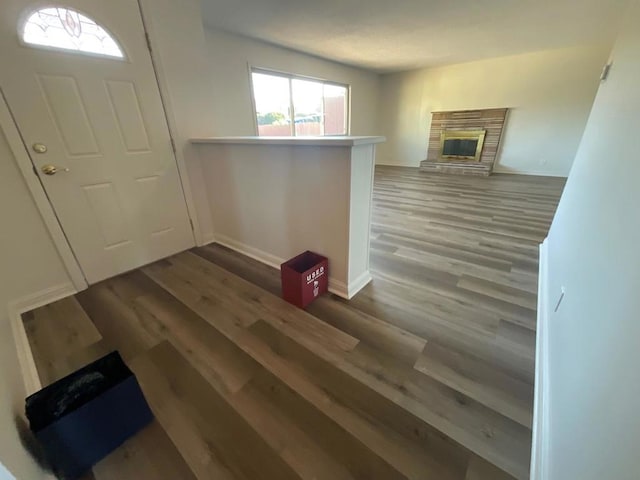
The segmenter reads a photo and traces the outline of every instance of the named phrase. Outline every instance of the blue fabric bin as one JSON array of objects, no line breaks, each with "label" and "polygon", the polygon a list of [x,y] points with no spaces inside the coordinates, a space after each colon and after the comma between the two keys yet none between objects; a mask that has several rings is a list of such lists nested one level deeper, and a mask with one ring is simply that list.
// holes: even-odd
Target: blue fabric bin
[{"label": "blue fabric bin", "polygon": [[79,478],[98,462],[152,421],[153,415],[133,374],[123,362],[118,352],[113,352],[26,398],[26,413],[31,429],[41,444],[56,473],[61,477],[70,480]]}]

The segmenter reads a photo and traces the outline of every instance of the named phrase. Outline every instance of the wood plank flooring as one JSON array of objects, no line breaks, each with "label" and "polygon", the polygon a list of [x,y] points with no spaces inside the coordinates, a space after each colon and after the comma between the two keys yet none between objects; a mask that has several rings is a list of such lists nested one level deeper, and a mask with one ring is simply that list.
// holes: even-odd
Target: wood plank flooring
[{"label": "wood plank flooring", "polygon": [[528,478],[534,370],[538,244],[544,239],[565,182],[561,179],[504,175],[482,178],[432,175],[408,168],[377,167],[375,180],[371,264],[374,280],[349,302],[327,294],[303,312],[280,299],[279,272],[217,244],[188,251],[101,283],[73,296],[22,316],[42,382],[48,384],[116,348],[137,376],[156,417],[154,423],[96,466],[86,479],[136,478],[145,479],[386,479],[493,480]]}]

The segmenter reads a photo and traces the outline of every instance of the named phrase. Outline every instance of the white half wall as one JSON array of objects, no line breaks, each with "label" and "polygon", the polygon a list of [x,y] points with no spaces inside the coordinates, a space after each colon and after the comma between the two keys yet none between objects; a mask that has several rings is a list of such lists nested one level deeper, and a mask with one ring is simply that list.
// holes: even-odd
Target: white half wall
[{"label": "white half wall", "polygon": [[[612,54],[613,65],[608,80],[601,85],[559,207],[548,237],[549,254],[547,294],[549,309],[549,429],[544,436],[550,451],[547,480],[600,480],[604,479],[637,480],[640,474],[640,416],[638,412],[640,393],[640,261],[640,214],[640,136],[637,131],[640,120],[640,1],[634,0]],[[567,293],[557,312],[553,312],[563,287]]]},{"label": "white half wall", "polygon": [[385,141],[383,137],[283,138],[238,137],[234,136],[192,140],[199,147],[215,230],[215,241],[277,268],[281,263],[307,250],[326,256],[329,261],[329,291],[345,298],[351,298],[372,279],[369,270],[369,242],[375,156],[375,144]]},{"label": "white half wall", "polygon": [[495,171],[511,173],[567,176],[579,144],[598,85],[601,70],[605,63],[611,46],[604,45],[544,51],[435,68],[385,75],[381,77],[381,101],[379,114],[381,134],[387,137],[387,143],[380,146],[377,158],[377,164],[416,166],[426,158],[427,145],[431,122],[431,112],[506,107],[510,109],[502,139],[502,145]]},{"label": "white half wall", "polygon": [[206,28],[207,50],[209,60],[213,70],[213,81],[210,87],[210,92],[215,102],[214,111],[215,121],[211,126],[208,135],[222,136],[235,135],[244,136],[257,135],[253,110],[249,66],[257,67],[344,83],[351,85],[351,135],[374,135],[378,133],[377,122],[379,91],[379,75],[374,73],[333,62],[232,34]]},{"label": "white half wall", "polygon": [[8,146],[4,133],[0,129],[0,216],[2,223],[0,230],[0,460],[17,478],[33,480],[44,478],[44,474],[21,445],[14,417],[23,415],[26,392],[11,325],[9,305],[27,305],[29,299],[41,298],[47,292],[74,291],[71,281],[52,241]]}]

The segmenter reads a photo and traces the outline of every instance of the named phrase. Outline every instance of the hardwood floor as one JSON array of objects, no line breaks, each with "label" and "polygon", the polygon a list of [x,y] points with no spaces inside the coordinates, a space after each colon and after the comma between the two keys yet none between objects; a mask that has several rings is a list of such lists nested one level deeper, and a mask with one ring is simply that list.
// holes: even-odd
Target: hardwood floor
[{"label": "hardwood floor", "polygon": [[489,480],[528,478],[534,370],[538,244],[544,239],[564,184],[562,179],[500,175],[484,178],[429,175],[410,168],[377,167],[375,180],[371,264],[374,280],[349,302],[330,295],[318,299],[304,312],[280,300],[279,272],[219,245],[197,248],[93,286],[85,291],[22,316],[43,385],[51,382],[116,348],[137,376],[157,421],[96,466],[87,478],[210,479],[386,479]]}]

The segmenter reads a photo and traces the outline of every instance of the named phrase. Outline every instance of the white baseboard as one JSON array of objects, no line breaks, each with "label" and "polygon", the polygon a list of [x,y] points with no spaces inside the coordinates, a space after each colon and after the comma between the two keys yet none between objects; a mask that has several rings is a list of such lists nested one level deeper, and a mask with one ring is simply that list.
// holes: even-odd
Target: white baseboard
[{"label": "white baseboard", "polygon": [[13,335],[26,392],[29,395],[41,389],[42,385],[40,381],[31,349],[21,316],[23,313],[53,302],[78,292],[72,283],[66,283],[53,287],[26,296],[9,303],[8,310]]},{"label": "white baseboard", "polygon": [[548,475],[549,433],[549,394],[548,335],[549,307],[547,291],[548,283],[548,244],[546,239],[540,246],[537,326],[536,343],[536,360],[533,429],[530,480],[546,480]]},{"label": "white baseboard", "polygon": [[354,280],[349,282],[348,289],[348,299],[350,299],[354,296],[363,288],[372,281],[372,277],[368,269],[367,271],[363,272],[359,277]]},{"label": "white baseboard", "polygon": [[348,286],[343,282],[335,279],[329,276],[329,280],[328,291],[331,293],[346,299],[350,299]]},{"label": "white baseboard", "polygon": [[222,245],[260,262],[270,266],[279,270],[281,264],[286,260],[253,247],[249,246],[224,235],[216,234],[214,242]]},{"label": "white baseboard", "polygon": [[375,166],[393,167],[410,168],[416,168],[416,169],[420,167],[420,162],[418,162],[418,164],[391,163],[387,163],[376,161]]},{"label": "white baseboard", "polygon": [[202,234],[200,241],[201,240],[197,245],[199,247],[207,245],[215,242],[216,240],[215,236],[212,232],[208,232],[210,233]]},{"label": "white baseboard", "polygon": [[[267,265],[279,270],[281,265],[286,259],[278,257],[251,246],[244,244],[224,235],[216,234],[214,242],[219,244],[253,259]],[[345,299],[350,299],[367,284],[371,281],[371,276],[368,270],[354,281],[348,284],[329,276],[329,284],[328,291]]]},{"label": "white baseboard", "polygon": [[493,173],[504,174],[522,175],[531,176],[539,176],[550,177],[567,178],[568,175],[556,173],[541,171],[519,171],[503,168],[498,166],[493,168]]}]

